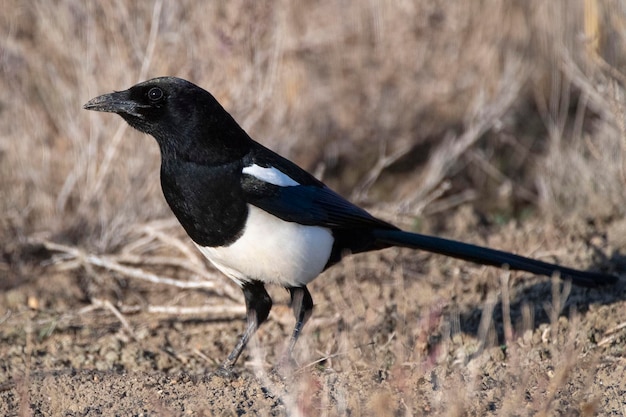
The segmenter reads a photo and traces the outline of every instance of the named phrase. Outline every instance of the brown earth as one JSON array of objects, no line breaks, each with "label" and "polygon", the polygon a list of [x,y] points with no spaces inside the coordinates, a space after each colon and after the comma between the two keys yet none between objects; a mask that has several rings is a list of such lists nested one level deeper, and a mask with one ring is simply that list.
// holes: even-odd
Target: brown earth
[{"label": "brown earth", "polygon": [[[186,306],[238,304],[226,296],[172,288],[117,276],[105,270],[60,272],[61,263],[45,266],[33,261],[18,273],[27,280],[13,281],[0,297],[0,414],[9,416],[162,415],[166,416],[251,415],[624,415],[626,408],[626,358],[624,351],[626,306],[624,281],[611,288],[585,289],[552,284],[550,279],[486,268],[427,254],[395,249],[350,258],[322,275],[310,286],[317,308],[295,351],[296,366],[275,368],[293,324],[286,292],[273,288],[271,293],[276,302],[269,320],[240,360],[232,378],[214,373],[244,327],[242,317],[209,319],[203,314],[161,314],[145,312],[150,305]],[[581,268],[594,265],[606,268],[619,268],[618,248],[620,224],[594,225],[575,219],[557,227],[535,219],[518,226],[484,229],[460,231],[455,237]],[[121,310],[128,327],[104,305],[85,302],[81,288],[89,277],[100,276],[100,300],[110,299]],[[451,216],[450,224],[474,224],[466,209]]]}]

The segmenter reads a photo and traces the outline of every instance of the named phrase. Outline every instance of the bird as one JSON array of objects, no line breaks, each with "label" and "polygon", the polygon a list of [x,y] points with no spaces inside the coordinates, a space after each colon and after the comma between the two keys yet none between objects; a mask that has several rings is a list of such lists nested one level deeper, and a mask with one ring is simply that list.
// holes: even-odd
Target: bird
[{"label": "bird", "polygon": [[132,127],[155,138],[161,154],[160,181],[165,200],[188,235],[200,251],[214,266],[237,284],[243,292],[246,310],[246,328],[219,369],[230,373],[252,335],[267,320],[273,302],[265,288],[266,283],[282,286],[289,292],[295,323],[287,348],[289,357],[306,323],[312,313],[314,304],[307,285],[325,270],[338,263],[346,255],[378,250],[394,246],[423,250],[480,264],[550,276],[556,275],[579,286],[590,287],[612,284],[619,280],[616,276],[599,272],[577,270],[498,250],[444,238],[404,231],[392,224],[376,217],[342,197],[302,168],[252,139],[211,93],[187,80],[174,77],[158,77],[137,84],[126,90],[100,95],[87,102],[83,109],[118,114]]}]

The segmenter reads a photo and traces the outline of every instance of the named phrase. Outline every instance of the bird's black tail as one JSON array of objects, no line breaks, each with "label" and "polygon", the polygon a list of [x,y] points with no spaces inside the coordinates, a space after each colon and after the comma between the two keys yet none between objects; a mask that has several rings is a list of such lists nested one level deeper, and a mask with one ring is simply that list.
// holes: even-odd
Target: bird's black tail
[{"label": "bird's black tail", "polygon": [[377,241],[384,245],[405,247],[423,250],[456,258],[480,264],[501,267],[507,266],[512,270],[519,270],[541,275],[551,276],[557,272],[561,278],[571,280],[573,284],[588,287],[613,284],[619,279],[615,276],[601,273],[581,271],[497,250],[451,240],[442,238],[406,232],[399,230],[375,229],[373,234]]}]

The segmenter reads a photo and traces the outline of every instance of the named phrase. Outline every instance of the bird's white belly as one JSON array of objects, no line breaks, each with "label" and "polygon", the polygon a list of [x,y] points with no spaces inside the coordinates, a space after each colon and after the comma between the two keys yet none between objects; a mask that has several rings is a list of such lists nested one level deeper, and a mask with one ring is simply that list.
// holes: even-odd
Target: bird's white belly
[{"label": "bird's white belly", "polygon": [[199,249],[211,262],[214,266],[240,285],[253,280],[257,280],[266,283],[274,283],[285,287],[306,285],[322,272],[330,256],[334,240],[330,230],[322,227],[301,225],[297,223],[284,221],[250,204],[246,226],[241,237],[231,245],[219,247],[204,247],[197,245]]}]

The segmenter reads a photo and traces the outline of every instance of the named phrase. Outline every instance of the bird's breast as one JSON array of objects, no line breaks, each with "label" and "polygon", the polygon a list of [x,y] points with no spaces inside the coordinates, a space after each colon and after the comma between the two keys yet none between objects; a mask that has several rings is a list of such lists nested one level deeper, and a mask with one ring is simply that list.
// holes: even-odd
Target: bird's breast
[{"label": "bird's breast", "polygon": [[253,280],[281,285],[285,287],[294,287],[306,285],[323,271],[329,259],[334,240],[331,230],[323,227],[301,225],[297,223],[284,221],[254,206],[249,205],[247,221],[239,238],[230,245],[214,247],[197,245],[201,252],[220,270],[239,284]]},{"label": "bird's breast", "polygon": [[239,238],[245,226],[248,211],[247,204],[242,194],[235,166],[210,167],[192,164],[170,164],[162,164],[161,175],[161,185],[166,200],[171,209],[187,233],[195,243],[204,246],[222,246],[230,244]]}]

